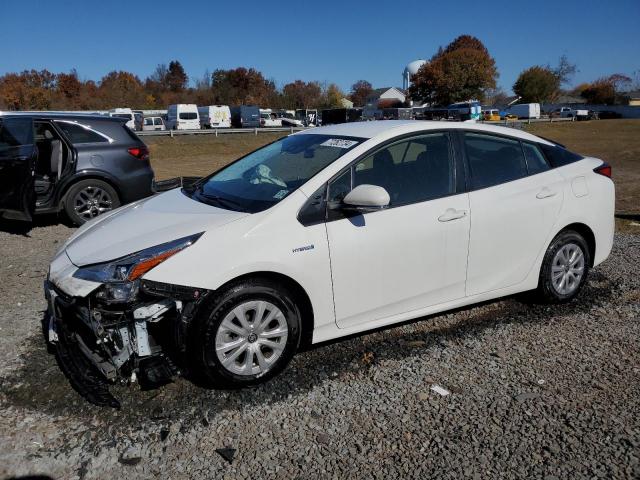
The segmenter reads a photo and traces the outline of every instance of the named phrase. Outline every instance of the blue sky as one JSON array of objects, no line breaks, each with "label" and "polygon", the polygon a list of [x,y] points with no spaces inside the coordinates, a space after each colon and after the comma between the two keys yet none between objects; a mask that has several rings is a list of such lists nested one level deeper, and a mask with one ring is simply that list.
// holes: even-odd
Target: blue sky
[{"label": "blue sky", "polygon": [[509,91],[520,70],[536,64],[554,63],[564,53],[580,68],[572,84],[619,72],[632,76],[640,70],[640,1],[542,0],[517,1],[400,1],[393,2],[334,0],[308,1],[184,1],[2,0],[0,42],[5,47],[0,58],[0,74],[34,68],[59,72],[76,68],[81,78],[97,79],[113,69],[129,70],[143,78],[152,72],[156,65],[179,59],[192,79],[218,68],[253,66],[280,85],[296,79],[335,82],[346,90],[358,79],[367,79],[375,86],[401,86],[401,73],[407,62],[419,58],[429,58],[440,46],[465,33],[475,35],[483,41],[496,61],[500,76],[498,84]]}]

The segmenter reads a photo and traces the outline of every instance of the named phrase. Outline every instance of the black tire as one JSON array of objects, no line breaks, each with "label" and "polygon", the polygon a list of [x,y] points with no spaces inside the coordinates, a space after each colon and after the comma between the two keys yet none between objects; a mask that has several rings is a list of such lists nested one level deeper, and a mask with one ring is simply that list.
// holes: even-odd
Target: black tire
[{"label": "black tire", "polygon": [[[538,286],[534,292],[534,300],[541,303],[554,304],[569,302],[578,295],[585,283],[588,275],[591,262],[590,253],[587,243],[583,237],[577,232],[570,230],[560,232],[553,240],[546,251],[541,267]],[[569,245],[575,245],[579,247],[583,255],[583,272],[576,286],[571,289],[571,291],[563,294],[554,286],[552,279],[552,269],[554,265],[554,259],[559,251],[564,247]]]},{"label": "black tire", "polygon": [[[64,200],[64,210],[70,221],[75,225],[79,226],[107,211],[120,207],[120,199],[115,189],[106,182],[98,179],[86,179],[73,184],[68,190]],[[104,196],[100,195],[101,199],[107,199],[109,201],[101,202],[99,208],[95,208],[91,213],[83,215],[82,211],[78,212],[78,203],[83,192],[91,191],[91,190],[104,192]],[[111,206],[108,210],[100,211],[100,209],[106,208],[107,204]]]},{"label": "black tire", "polygon": [[[284,369],[298,349],[301,336],[301,315],[292,295],[284,285],[265,279],[255,278],[237,282],[219,294],[211,301],[199,309],[193,328],[191,346],[192,350],[192,374],[205,384],[212,387],[233,388],[240,388],[266,382]],[[224,366],[216,353],[216,336],[224,319],[238,306],[250,301],[265,301],[275,306],[282,312],[288,328],[288,334],[283,351],[272,366],[264,373],[240,375],[231,371]],[[257,364],[252,356],[252,365]]]}]

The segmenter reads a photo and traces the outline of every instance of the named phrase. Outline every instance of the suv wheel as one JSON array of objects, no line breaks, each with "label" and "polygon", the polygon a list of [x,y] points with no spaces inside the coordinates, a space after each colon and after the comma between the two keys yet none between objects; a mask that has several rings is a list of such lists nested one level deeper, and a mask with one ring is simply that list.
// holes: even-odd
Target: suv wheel
[{"label": "suv wheel", "polygon": [[564,231],[556,236],[547,250],[544,257],[539,280],[538,288],[536,292],[538,299],[546,303],[559,303],[568,302],[576,296],[584,285],[588,274],[590,262],[590,253],[586,242],[580,234],[574,231]]},{"label": "suv wheel", "polygon": [[195,337],[196,370],[210,385],[235,388],[263,383],[284,369],[293,356],[299,345],[301,325],[300,313],[291,295],[284,286],[267,280],[257,279],[250,279],[235,284],[220,295],[207,307],[199,315]]},{"label": "suv wheel", "polygon": [[65,198],[65,211],[71,221],[78,226],[104,213],[112,210],[120,206],[120,201],[117,193],[113,187],[104,181],[95,179],[82,180],[71,186]]}]

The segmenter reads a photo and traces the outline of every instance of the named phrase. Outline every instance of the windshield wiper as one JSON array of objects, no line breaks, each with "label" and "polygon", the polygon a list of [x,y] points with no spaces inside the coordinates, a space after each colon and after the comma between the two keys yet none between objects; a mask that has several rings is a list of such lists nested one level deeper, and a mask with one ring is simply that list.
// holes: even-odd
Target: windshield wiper
[{"label": "windshield wiper", "polygon": [[224,208],[229,208],[235,210],[244,211],[244,205],[238,202],[222,197],[216,195],[212,195],[204,193],[201,187],[196,190],[197,194],[206,200],[214,202],[218,204]]}]

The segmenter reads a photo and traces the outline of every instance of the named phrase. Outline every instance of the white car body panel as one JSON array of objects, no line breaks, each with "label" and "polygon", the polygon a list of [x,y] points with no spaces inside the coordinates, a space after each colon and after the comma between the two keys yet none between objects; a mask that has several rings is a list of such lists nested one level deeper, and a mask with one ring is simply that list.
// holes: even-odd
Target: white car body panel
[{"label": "white car body panel", "polygon": [[84,231],[66,246],[66,251],[73,263],[78,266],[106,262],[144,249],[149,247],[208,230],[243,217],[248,214],[220,209],[191,200],[178,189],[174,189],[141,202],[129,209],[123,214],[112,215],[93,227]]},{"label": "white car body panel", "polygon": [[207,232],[194,244],[156,267],[145,275],[145,279],[214,290],[233,279],[254,272],[269,272],[281,274],[293,279],[303,287],[312,301],[316,324],[334,323],[333,299],[328,247],[325,226],[319,225],[304,227],[296,219],[299,208],[308,198],[298,190],[279,203],[277,208],[246,216],[239,221],[227,223]]},{"label": "white car body panel", "polygon": [[[546,250],[547,245],[546,240],[556,223],[562,204],[564,179],[554,168],[545,172],[491,187],[470,192],[471,225],[466,295],[474,295],[515,285],[523,281],[531,269],[541,250]],[[543,198],[537,198],[541,191],[543,195],[550,195]]]},{"label": "white car body panel", "polygon": [[449,209],[469,212],[469,195],[465,193],[430,201],[392,208],[372,215],[367,215],[333,221],[326,224],[331,254],[336,322],[342,328],[388,317],[427,306],[464,297],[469,229],[469,215],[443,223],[437,219]]},{"label": "white car body panel", "polygon": [[[368,138],[268,210],[253,214],[224,210],[194,201],[177,189],[118,209],[83,226],[63,247],[74,267],[56,256],[50,276],[55,285],[65,284],[68,295],[85,295],[90,286],[67,281],[76,266],[104,262],[195,233],[205,232],[199,240],[146,273],[142,278],[165,283],[215,290],[239,276],[262,272],[278,273],[296,281],[309,296],[314,314],[313,342],[323,341],[535,288],[546,247],[557,233],[571,223],[582,223],[593,231],[596,245],[594,263],[599,265],[609,254],[613,243],[614,182],[593,172],[603,161],[590,158],[498,186],[361,215],[361,227],[346,219],[304,226],[297,219],[298,213],[310,196],[348,164],[383,141],[414,132],[463,129],[501,134],[545,144],[551,143],[524,132],[487,125],[440,122],[404,121],[377,121],[322,127],[296,134],[323,134]],[[437,219],[449,209],[466,210],[469,214],[447,223]],[[536,195],[546,187],[556,194],[539,200]]]}]

